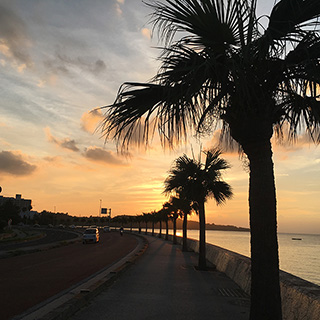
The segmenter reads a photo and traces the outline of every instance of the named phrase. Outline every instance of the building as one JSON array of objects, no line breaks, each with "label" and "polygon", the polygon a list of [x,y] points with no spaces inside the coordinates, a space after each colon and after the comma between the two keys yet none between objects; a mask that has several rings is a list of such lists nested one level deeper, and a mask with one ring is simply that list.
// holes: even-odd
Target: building
[{"label": "building", "polygon": [[25,218],[33,219],[34,215],[38,213],[35,211],[30,211],[32,208],[32,200],[28,199],[24,199],[20,196],[22,195],[17,193],[15,198],[11,197],[6,197],[0,196],[0,206],[4,204],[5,202],[10,201],[14,204],[20,209],[20,213],[19,214],[21,218],[27,217]]},{"label": "building", "polygon": [[20,196],[22,195],[17,193],[15,198],[11,197],[6,197],[0,196],[0,206],[5,203],[5,202],[10,201],[16,205],[22,211],[30,211],[32,207],[32,200],[28,199],[24,199]]}]

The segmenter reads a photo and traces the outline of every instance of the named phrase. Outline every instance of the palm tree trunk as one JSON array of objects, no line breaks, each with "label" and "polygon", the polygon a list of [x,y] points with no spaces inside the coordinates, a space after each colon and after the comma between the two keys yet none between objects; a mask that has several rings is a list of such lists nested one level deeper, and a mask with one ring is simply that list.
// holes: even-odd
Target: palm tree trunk
[{"label": "palm tree trunk", "polygon": [[169,228],[168,224],[168,220],[167,218],[165,222],[166,224],[166,231],[165,240],[168,240]]},{"label": "palm tree trunk", "polygon": [[274,175],[274,170],[272,158],[272,150],[270,140],[263,143],[250,143],[243,146],[250,162],[249,201],[250,224],[251,236],[251,300],[250,319],[269,320],[282,320],[280,287],[279,280],[279,263],[277,233],[277,220],[276,197]]},{"label": "palm tree trunk", "polygon": [[183,220],[183,240],[182,251],[187,251],[187,213],[184,213]]},{"label": "palm tree trunk", "polygon": [[162,221],[160,218],[159,223],[159,238],[163,237],[162,236]]},{"label": "palm tree trunk", "polygon": [[173,244],[177,244],[176,233],[176,223],[177,217],[173,217]]},{"label": "palm tree trunk", "polygon": [[199,205],[199,258],[198,267],[201,271],[206,269],[206,244],[205,223],[205,210],[204,201],[202,201]]}]

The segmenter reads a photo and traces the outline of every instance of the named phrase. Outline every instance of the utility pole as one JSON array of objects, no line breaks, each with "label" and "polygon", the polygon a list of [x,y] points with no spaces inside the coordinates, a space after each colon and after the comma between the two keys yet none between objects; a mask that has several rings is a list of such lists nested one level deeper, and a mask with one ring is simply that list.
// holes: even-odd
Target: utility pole
[{"label": "utility pole", "polygon": [[101,209],[102,199],[100,199],[100,206],[99,213],[99,217],[101,217]]}]

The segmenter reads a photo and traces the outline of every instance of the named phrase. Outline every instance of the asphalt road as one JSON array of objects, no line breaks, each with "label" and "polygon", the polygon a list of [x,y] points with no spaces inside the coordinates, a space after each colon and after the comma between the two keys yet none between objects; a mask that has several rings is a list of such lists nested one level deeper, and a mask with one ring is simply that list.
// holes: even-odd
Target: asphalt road
[{"label": "asphalt road", "polygon": [[45,236],[39,239],[37,239],[29,241],[14,243],[0,243],[0,251],[5,250],[13,250],[27,247],[47,244],[59,241],[62,241],[74,239],[78,237],[80,233],[73,232],[69,230],[57,229],[39,228],[29,229],[34,231],[35,232],[41,233],[45,233]]},{"label": "asphalt road", "polygon": [[97,244],[90,244],[84,245],[80,242],[66,246],[5,259],[0,259],[0,295],[1,299],[0,320],[10,319],[14,316],[22,313],[33,306],[67,289],[89,277],[93,274],[111,265],[133,250],[138,243],[136,238],[128,233],[121,236],[118,232],[101,233],[101,241]]}]

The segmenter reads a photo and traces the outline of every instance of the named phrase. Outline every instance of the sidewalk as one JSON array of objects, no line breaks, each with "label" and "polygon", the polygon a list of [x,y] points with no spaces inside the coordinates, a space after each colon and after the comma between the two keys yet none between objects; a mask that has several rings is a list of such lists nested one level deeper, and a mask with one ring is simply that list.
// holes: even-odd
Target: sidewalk
[{"label": "sidewalk", "polygon": [[197,271],[193,267],[197,265],[198,255],[192,252],[182,252],[180,245],[174,245],[170,242],[154,237],[146,236],[150,246],[139,260],[124,273],[109,287],[91,301],[88,306],[80,310],[69,319],[75,320],[96,319],[120,320],[124,319],[137,320],[149,319],[160,320],[166,319],[201,320],[211,319],[224,320],[247,320],[249,316],[249,299],[243,291],[232,281],[223,274],[216,271]]}]

